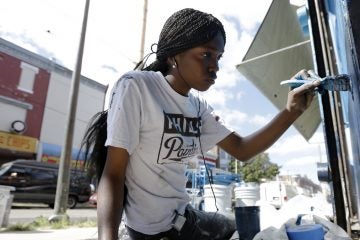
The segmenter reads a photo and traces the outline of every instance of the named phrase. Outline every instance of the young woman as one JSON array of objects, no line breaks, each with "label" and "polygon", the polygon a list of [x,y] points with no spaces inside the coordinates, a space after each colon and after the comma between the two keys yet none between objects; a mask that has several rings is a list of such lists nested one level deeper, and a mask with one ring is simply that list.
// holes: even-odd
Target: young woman
[{"label": "young woman", "polygon": [[[214,84],[219,67],[218,63],[224,52],[226,37],[223,26],[220,21],[210,14],[187,8],[174,13],[166,22],[161,32],[157,45],[156,60],[147,67],[143,67],[144,63],[140,62],[136,70],[124,74],[113,88],[108,111],[103,113],[90,128],[85,142],[93,150],[90,159],[96,165],[99,179],[97,207],[99,238],[105,240],[117,239],[119,225],[124,210],[126,218],[126,225],[131,239],[229,239],[236,229],[234,222],[217,213],[206,213],[191,208],[185,186],[185,169],[189,159],[210,149],[217,145],[240,161],[245,161],[266,149],[277,140],[311,103],[318,82],[304,85],[289,92],[287,105],[270,123],[250,136],[244,137],[227,127],[204,100],[189,90],[205,91]],[[306,79],[308,73],[303,69],[297,74]],[[104,131],[107,124],[107,138]]]}]

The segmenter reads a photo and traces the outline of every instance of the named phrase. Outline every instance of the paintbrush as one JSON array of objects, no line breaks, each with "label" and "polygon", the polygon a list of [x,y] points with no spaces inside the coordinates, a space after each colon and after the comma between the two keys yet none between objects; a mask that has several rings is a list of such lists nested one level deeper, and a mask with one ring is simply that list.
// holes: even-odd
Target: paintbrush
[{"label": "paintbrush", "polygon": [[320,84],[315,90],[322,94],[327,90],[328,91],[350,91],[351,88],[350,83],[350,76],[346,74],[342,74],[331,76],[327,76],[323,78],[320,77],[311,71],[309,71],[310,77],[306,78],[307,79],[302,79],[302,77],[296,77],[296,79],[286,80],[280,82],[280,85],[284,85],[287,84],[292,88],[290,89],[296,88],[306,83],[312,82],[316,80],[320,80]]}]

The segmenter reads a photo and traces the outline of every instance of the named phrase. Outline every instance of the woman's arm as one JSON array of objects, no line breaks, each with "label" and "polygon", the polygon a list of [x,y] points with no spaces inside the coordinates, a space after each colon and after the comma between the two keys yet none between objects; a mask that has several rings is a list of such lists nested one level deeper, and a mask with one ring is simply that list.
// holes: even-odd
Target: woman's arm
[{"label": "woman's arm", "polygon": [[129,155],[126,149],[109,146],[104,170],[99,184],[97,198],[97,215],[99,240],[118,240],[118,231],[121,220],[123,209],[123,205],[125,181],[125,175],[127,164],[129,159]]},{"label": "woman's arm", "polygon": [[[246,137],[242,137],[236,133],[231,134],[220,142],[217,144],[222,148],[237,159],[241,161],[245,161],[265,150],[273,144],[295,121],[310,105],[314,96],[314,90],[320,83],[318,80],[301,86],[290,91],[288,95],[288,100],[285,109],[278,114],[264,127],[252,134]],[[306,71],[302,70],[298,74],[307,76]]]}]

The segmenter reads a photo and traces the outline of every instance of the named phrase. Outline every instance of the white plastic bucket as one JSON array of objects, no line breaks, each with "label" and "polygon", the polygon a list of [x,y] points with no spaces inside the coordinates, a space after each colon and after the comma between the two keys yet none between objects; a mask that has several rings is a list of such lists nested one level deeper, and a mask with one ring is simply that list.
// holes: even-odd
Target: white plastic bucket
[{"label": "white plastic bucket", "polygon": [[[227,213],[231,211],[232,187],[230,186],[221,185],[215,184],[211,184],[212,188],[214,192],[214,194],[212,191],[210,185],[205,185],[204,188],[204,210],[207,212],[215,212],[217,211],[216,207],[217,206],[219,210],[220,213]],[[216,197],[216,205],[215,204],[215,199]],[[215,194],[215,198],[214,197]]]},{"label": "white plastic bucket", "polygon": [[241,185],[234,188],[234,192],[236,203],[236,207],[251,206],[255,206],[257,201],[260,200],[260,190],[259,185],[251,184],[247,184],[249,185]]},{"label": "white plastic bucket", "polygon": [[9,217],[12,203],[13,199],[13,195],[10,192],[15,190],[15,187],[10,186],[0,185],[0,228],[3,227],[7,227],[8,225]]}]

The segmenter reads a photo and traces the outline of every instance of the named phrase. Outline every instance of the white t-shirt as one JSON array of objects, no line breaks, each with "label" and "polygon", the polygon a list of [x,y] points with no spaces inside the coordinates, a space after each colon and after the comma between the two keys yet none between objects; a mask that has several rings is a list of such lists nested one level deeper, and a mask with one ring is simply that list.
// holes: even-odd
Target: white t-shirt
[{"label": "white t-shirt", "polygon": [[[134,230],[147,234],[154,234],[169,230],[176,211],[183,214],[190,199],[186,192],[185,186],[186,182],[185,171],[188,160],[201,153],[199,139],[201,140],[201,147],[204,153],[212,148],[220,141],[232,132],[216,116],[206,101],[191,93],[187,96],[183,96],[174,91],[160,72],[144,71],[131,71],[121,77],[112,90],[107,122],[107,139],[105,145],[124,148],[128,151],[130,157],[126,172],[126,178],[125,183],[128,190],[127,203],[125,207],[126,224]],[[199,138],[199,128],[201,133]]]}]

